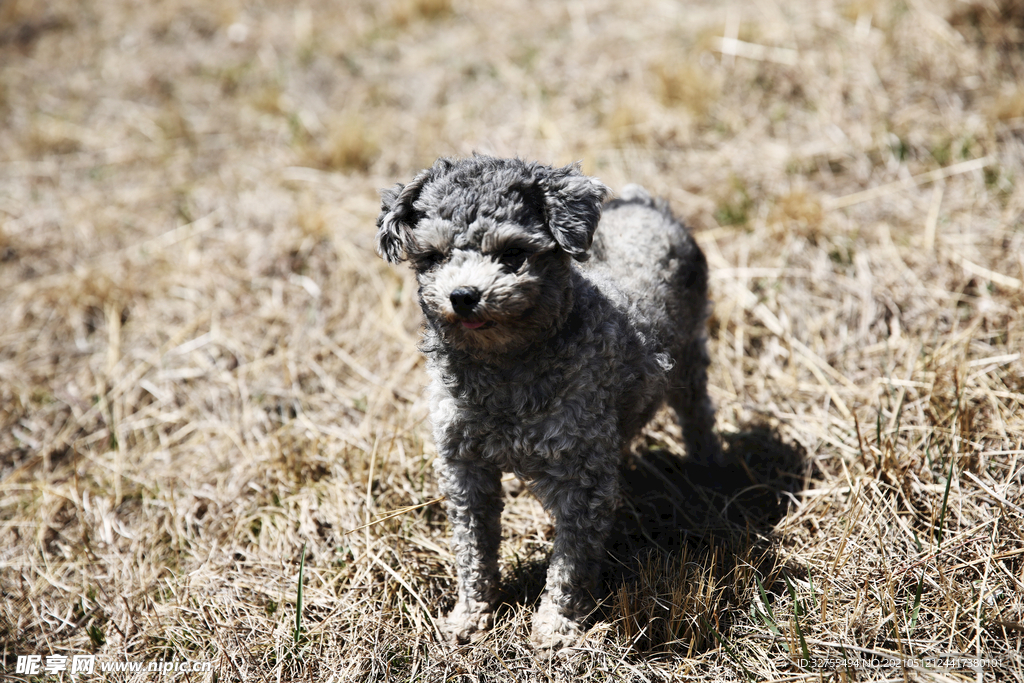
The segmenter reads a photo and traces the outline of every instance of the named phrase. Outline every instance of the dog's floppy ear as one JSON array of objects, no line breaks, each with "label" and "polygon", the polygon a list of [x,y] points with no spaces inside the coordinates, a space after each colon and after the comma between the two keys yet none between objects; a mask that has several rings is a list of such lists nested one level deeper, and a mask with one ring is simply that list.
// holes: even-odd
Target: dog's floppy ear
[{"label": "dog's floppy ear", "polygon": [[582,174],[576,164],[549,170],[538,178],[544,197],[544,207],[549,229],[556,243],[576,260],[585,262],[589,257],[588,250],[601,215],[601,205],[610,192],[600,181]]},{"label": "dog's floppy ear", "polygon": [[377,252],[389,263],[396,264],[404,260],[411,237],[410,233],[417,221],[417,214],[413,205],[429,175],[430,171],[426,169],[407,185],[397,184],[394,188],[381,190],[381,211],[377,220]]}]

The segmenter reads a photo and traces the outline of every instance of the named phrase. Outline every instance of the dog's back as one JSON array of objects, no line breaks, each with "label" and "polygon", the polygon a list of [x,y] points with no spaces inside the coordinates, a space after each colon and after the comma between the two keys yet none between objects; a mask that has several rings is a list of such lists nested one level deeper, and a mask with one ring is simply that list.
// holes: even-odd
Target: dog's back
[{"label": "dog's back", "polygon": [[687,230],[673,215],[665,202],[653,198],[639,186],[631,185],[625,189],[622,196],[605,203],[592,248],[593,259],[583,267],[599,285],[606,281],[617,287],[638,310],[651,321],[661,341],[674,357],[680,358],[673,350],[697,335],[703,336],[706,316],[707,282],[707,264],[704,256]]},{"label": "dog's back", "polygon": [[592,258],[582,268],[589,278],[613,300],[624,300],[627,315],[641,328],[647,328],[674,364],[668,378],[667,401],[674,408],[683,427],[691,457],[706,463],[721,462],[721,448],[709,429],[713,422],[713,408],[706,394],[706,370],[709,360],[706,350],[705,333],[708,310],[708,269],[706,259],[687,229],[674,216],[665,201],[654,198],[638,185],[625,187],[620,197],[605,203],[591,250]]}]

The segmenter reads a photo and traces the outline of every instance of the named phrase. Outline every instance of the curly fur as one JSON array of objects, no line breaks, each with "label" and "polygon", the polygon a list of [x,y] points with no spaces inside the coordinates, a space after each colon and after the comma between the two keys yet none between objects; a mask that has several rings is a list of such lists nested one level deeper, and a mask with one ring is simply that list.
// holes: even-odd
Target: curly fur
[{"label": "curly fur", "polygon": [[428,360],[432,422],[438,455],[435,465],[451,525],[458,584],[457,604],[444,623],[454,641],[466,642],[491,627],[498,585],[502,472],[515,472],[555,519],[556,535],[542,601],[535,615],[533,641],[548,653],[570,642],[594,605],[604,548],[618,498],[621,454],[665,400],[677,411],[691,457],[718,463],[722,453],[712,429],[715,415],[706,390],[705,322],[707,305],[707,264],[698,246],[665,205],[635,185],[627,187],[621,198],[604,203],[609,190],[574,167],[554,168],[534,163],[478,156],[462,160],[441,159],[407,185],[384,191],[377,235],[378,251],[392,264],[408,258],[415,269],[426,327],[421,348]]}]

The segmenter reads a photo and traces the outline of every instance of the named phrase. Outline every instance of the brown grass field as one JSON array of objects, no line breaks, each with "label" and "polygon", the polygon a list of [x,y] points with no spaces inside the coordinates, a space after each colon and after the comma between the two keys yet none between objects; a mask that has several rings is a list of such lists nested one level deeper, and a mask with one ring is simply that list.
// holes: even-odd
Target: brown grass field
[{"label": "brown grass field", "polygon": [[[739,2],[470,0],[164,0],[0,0],[0,679],[70,681],[70,673],[18,673],[18,657],[96,655],[96,670],[76,680],[275,681],[1024,681],[1024,3],[1020,0]],[[527,636],[553,536],[551,521],[530,494],[508,495],[502,548],[503,598],[495,630],[478,645],[455,648],[440,640],[436,620],[455,602],[446,524],[434,482],[414,281],[407,268],[389,269],[372,251],[379,189],[410,178],[437,157],[478,152],[581,165],[615,189],[635,181],[666,197],[691,228],[712,264],[711,380],[721,434],[738,464],[726,472],[701,472],[686,462],[675,423],[661,414],[635,446],[603,582],[607,595],[579,646],[549,664],[536,660]],[[209,672],[101,673],[100,663],[209,662]]]}]

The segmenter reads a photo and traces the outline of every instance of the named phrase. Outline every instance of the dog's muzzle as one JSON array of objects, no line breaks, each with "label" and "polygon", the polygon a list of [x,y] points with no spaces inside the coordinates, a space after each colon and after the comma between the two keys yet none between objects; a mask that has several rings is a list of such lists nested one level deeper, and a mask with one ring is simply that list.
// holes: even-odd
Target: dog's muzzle
[{"label": "dog's muzzle", "polygon": [[452,291],[449,298],[453,309],[456,314],[462,317],[467,317],[471,315],[479,302],[481,298],[481,294],[476,288],[466,287],[460,287]]},{"label": "dog's muzzle", "polygon": [[468,319],[473,313],[481,299],[481,295],[478,289],[470,287],[460,287],[451,292],[449,297],[453,310],[458,316],[462,318],[461,323],[464,328],[473,330],[491,326],[494,323]]}]

